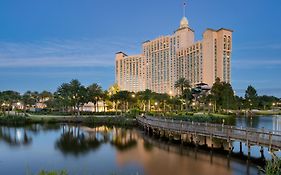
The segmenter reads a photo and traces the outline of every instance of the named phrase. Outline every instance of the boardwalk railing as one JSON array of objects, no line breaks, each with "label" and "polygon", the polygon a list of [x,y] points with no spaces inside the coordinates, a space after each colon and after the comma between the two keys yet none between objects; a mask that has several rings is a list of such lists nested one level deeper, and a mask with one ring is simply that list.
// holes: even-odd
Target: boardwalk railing
[{"label": "boardwalk railing", "polygon": [[184,134],[193,133],[197,135],[206,136],[213,138],[217,138],[224,139],[230,141],[236,141],[245,142],[248,146],[253,145],[264,146],[270,149],[279,150],[281,149],[281,131],[273,131],[265,129],[245,128],[239,128],[239,127],[217,124],[203,123],[191,122],[175,120],[159,118],[151,117],[138,117],[137,119],[138,123],[144,126],[150,127],[153,129],[163,130],[165,131],[174,132],[180,134]]}]

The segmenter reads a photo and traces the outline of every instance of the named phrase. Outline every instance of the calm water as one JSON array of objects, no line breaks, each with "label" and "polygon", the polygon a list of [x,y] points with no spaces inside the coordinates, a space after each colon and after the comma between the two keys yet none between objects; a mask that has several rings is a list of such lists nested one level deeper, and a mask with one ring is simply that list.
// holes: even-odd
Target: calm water
[{"label": "calm water", "polygon": [[[137,174],[158,175],[195,175],[215,174],[217,175],[240,174],[257,174],[258,172],[256,165],[248,164],[244,160],[228,159],[227,156],[215,154],[211,155],[210,153],[192,148],[182,147],[178,145],[169,144],[158,139],[152,138],[146,135],[140,129],[127,129],[112,127],[96,127],[94,128],[82,126],[54,125],[34,125],[25,127],[14,127],[0,126],[0,174],[7,175],[27,174],[27,172],[35,173],[42,169],[51,170],[67,169],[70,174],[78,175],[83,174],[109,175],[114,174],[124,174],[133,175]],[[281,117],[274,116],[272,117],[260,117],[250,120],[243,118],[238,118],[236,126],[264,127],[270,129],[281,129]],[[259,156],[259,149],[253,149],[253,155]]]}]

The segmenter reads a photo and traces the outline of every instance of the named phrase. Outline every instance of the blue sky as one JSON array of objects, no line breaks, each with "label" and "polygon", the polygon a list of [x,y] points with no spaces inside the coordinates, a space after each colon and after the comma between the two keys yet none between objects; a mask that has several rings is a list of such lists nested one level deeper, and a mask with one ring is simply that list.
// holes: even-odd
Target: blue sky
[{"label": "blue sky", "polygon": [[[139,53],[141,49],[141,42],[161,36],[170,34],[177,28],[182,17],[182,8],[183,0],[109,0],[105,1],[97,0],[85,0],[81,1],[75,0],[0,0],[0,90],[12,89],[22,92],[29,90],[35,90],[40,91],[44,90],[55,91],[59,84],[78,78],[85,86],[97,81],[104,89],[114,83],[114,60],[116,51],[123,51],[129,54]],[[246,87],[250,84],[257,88],[259,94],[275,95],[281,97],[281,75],[280,71],[281,63],[281,14],[280,10],[281,1],[246,0],[190,0],[187,4],[187,16],[190,26],[195,30],[196,40],[201,40],[202,34],[207,27],[217,29],[222,27],[233,29],[232,84],[238,94],[242,95]]]}]

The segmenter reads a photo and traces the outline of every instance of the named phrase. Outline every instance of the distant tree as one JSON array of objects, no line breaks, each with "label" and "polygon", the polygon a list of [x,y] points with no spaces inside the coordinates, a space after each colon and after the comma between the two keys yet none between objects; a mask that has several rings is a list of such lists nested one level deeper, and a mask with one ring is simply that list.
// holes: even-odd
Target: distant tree
[{"label": "distant tree", "polygon": [[88,98],[87,96],[88,101],[93,103],[95,107],[95,112],[99,112],[98,109],[98,103],[101,98],[102,98],[103,94],[103,92],[101,86],[97,85],[99,84],[94,83],[93,84],[87,87],[87,94]]},{"label": "distant tree", "polygon": [[38,98],[39,96],[39,101],[40,101],[44,102],[49,100],[49,99],[53,98],[53,94],[51,92],[45,91],[41,91],[43,92],[39,93]]},{"label": "distant tree", "polygon": [[264,96],[260,96],[256,97],[258,98],[257,102],[258,100],[258,108],[261,109],[269,109],[273,107],[271,106],[275,103],[280,102],[280,99],[276,97],[272,96],[262,95]]},{"label": "distant tree", "polygon": [[229,83],[221,82],[219,78],[218,77],[212,87],[211,92],[211,98],[214,103],[214,108],[216,112],[217,110],[217,108],[222,109],[236,109],[237,107],[237,105],[236,100],[234,96],[234,92],[231,85]]},{"label": "distant tree", "polygon": [[180,91],[180,95],[183,96],[184,94],[184,90],[186,89],[190,89],[190,84],[188,80],[184,78],[179,78],[175,83],[175,88],[179,89]]},{"label": "distant tree", "polygon": [[35,105],[37,101],[37,97],[38,97],[36,92],[34,92],[28,91],[24,93],[21,98],[23,105],[24,114],[25,112],[26,114],[26,110],[27,106],[31,107],[31,106]]},{"label": "distant tree", "polygon": [[183,93],[183,97],[185,101],[186,110],[188,110],[193,98],[192,94],[192,90],[191,92],[190,88],[185,88],[187,89],[184,89]]},{"label": "distant tree", "polygon": [[[10,90],[6,91],[3,91],[1,94],[1,101],[5,104],[2,104],[4,109],[4,112],[7,108],[8,112],[8,116],[9,114],[10,109],[11,111],[12,105],[12,104],[17,102],[19,101],[21,97],[19,92],[14,91]],[[4,113],[5,116],[5,112]]]},{"label": "distant tree", "polygon": [[256,108],[258,103],[258,95],[256,90],[253,86],[249,85],[246,90],[245,93],[245,98],[247,107],[251,109],[254,108]]},{"label": "distant tree", "polygon": [[108,91],[109,95],[111,95],[115,94],[120,91],[120,89],[118,85],[119,84],[114,83],[116,84],[113,84],[113,85],[109,87]]},{"label": "distant tree", "polygon": [[112,103],[113,110],[114,109],[116,110],[117,105],[117,101],[116,101],[115,97],[112,96],[115,95],[118,91],[119,93],[120,89],[118,85],[119,84],[114,83],[116,84],[113,84],[113,85],[109,87],[108,92],[109,99]]},{"label": "distant tree", "polygon": [[234,92],[231,85],[228,83],[223,82],[222,85],[222,90],[223,88],[221,95],[222,93],[222,108],[225,109],[235,109],[237,108],[237,104],[234,94]]},{"label": "distant tree", "polygon": [[126,112],[126,111],[128,108],[128,104],[129,100],[133,97],[131,97],[131,93],[128,91],[120,91],[118,92],[114,95],[116,99],[117,100],[118,100],[122,107],[122,109],[121,107],[122,112]]},{"label": "distant tree", "polygon": [[85,87],[81,85],[81,83],[77,80],[73,80],[69,83],[65,83],[60,86],[57,91],[57,99],[61,99],[60,100],[65,106],[69,106],[75,111],[77,111],[77,115],[80,116],[80,107],[86,102],[87,92]]},{"label": "distant tree", "polygon": [[214,102],[214,110],[217,111],[217,106],[221,106],[222,102],[222,84],[219,78],[216,78],[215,82],[212,87],[211,92],[212,99]]},{"label": "distant tree", "polygon": [[151,101],[151,100],[153,96],[153,94],[151,90],[147,89],[144,91],[142,91],[138,92],[139,99],[146,105],[144,105],[144,109],[146,112],[150,111]]},{"label": "distant tree", "polygon": [[160,109],[162,108],[165,113],[166,111],[167,101],[169,100],[170,96],[168,94],[164,93],[165,94],[159,93],[154,93],[153,97],[155,101],[156,102],[160,104],[158,105]]},{"label": "distant tree", "polygon": [[106,110],[106,102],[110,99],[109,92],[106,90],[102,92],[101,97],[101,98],[103,102],[103,112],[107,111]]}]

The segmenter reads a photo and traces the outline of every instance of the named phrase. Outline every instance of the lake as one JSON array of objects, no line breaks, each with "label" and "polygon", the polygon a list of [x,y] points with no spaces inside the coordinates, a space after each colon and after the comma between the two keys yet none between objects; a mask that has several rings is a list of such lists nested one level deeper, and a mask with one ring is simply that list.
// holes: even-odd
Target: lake
[{"label": "lake", "polygon": [[[226,155],[214,153],[212,154],[206,151],[189,147],[174,144],[146,135],[140,128],[134,128],[128,129],[116,127],[108,127],[104,126],[96,127],[89,127],[81,125],[66,125],[62,124],[42,125],[37,124],[23,127],[0,126],[0,174],[6,175],[11,174],[15,175],[20,174],[37,174],[41,169],[50,170],[67,170],[69,174],[78,175],[84,174],[87,175],[110,175],[114,174],[135,175],[190,175],[219,174],[226,175],[231,174],[235,175],[242,174],[258,174],[257,166],[247,161],[229,157]],[[261,116],[252,118],[238,117],[236,120],[236,126],[241,127],[267,128],[281,131],[281,116]],[[250,154],[256,157],[260,157],[259,147],[253,147]],[[234,142],[234,152],[239,152],[239,143]],[[265,148],[265,157],[270,159],[270,155]]]}]

